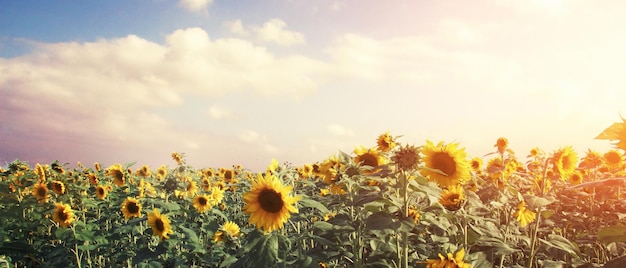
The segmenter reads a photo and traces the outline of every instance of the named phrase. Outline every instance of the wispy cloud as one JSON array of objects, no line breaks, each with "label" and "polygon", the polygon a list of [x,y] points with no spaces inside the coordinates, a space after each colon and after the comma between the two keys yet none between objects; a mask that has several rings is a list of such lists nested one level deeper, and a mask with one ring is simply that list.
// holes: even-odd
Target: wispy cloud
[{"label": "wispy cloud", "polygon": [[179,6],[180,6],[187,10],[191,12],[199,13],[208,14],[208,10],[209,6],[213,3],[213,0],[180,0],[179,2]]},{"label": "wispy cloud", "polygon": [[269,20],[262,25],[252,25],[244,26],[241,20],[229,21],[224,24],[231,32],[239,35],[246,36],[253,34],[257,41],[265,43],[271,43],[283,46],[289,46],[301,44],[305,44],[306,40],[304,34],[294,31],[287,30],[287,23],[280,19],[274,18]]}]

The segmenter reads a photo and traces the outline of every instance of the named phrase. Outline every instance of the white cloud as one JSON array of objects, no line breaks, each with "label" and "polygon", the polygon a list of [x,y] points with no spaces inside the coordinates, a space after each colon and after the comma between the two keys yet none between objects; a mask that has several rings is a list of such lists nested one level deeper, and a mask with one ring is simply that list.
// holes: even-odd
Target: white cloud
[{"label": "white cloud", "polygon": [[178,5],[189,11],[199,13],[207,13],[208,11],[208,7],[212,4],[213,0],[180,0]]},{"label": "white cloud", "polygon": [[267,21],[262,26],[252,25],[244,26],[241,20],[230,21],[223,24],[229,29],[230,32],[240,35],[246,36],[252,33],[258,41],[265,43],[272,43],[284,46],[289,46],[306,43],[305,36],[301,33],[287,30],[287,23],[283,20],[274,18]]},{"label": "white cloud", "polygon": [[272,145],[268,142],[268,140],[267,136],[263,135],[261,135],[255,131],[250,130],[239,134],[239,139],[244,142],[251,144],[257,145],[267,153],[272,153],[274,154],[279,152],[278,148]]},{"label": "white cloud", "polygon": [[218,119],[225,118],[231,116],[231,112],[228,111],[222,108],[216,106],[212,106],[210,107],[209,108],[208,113],[211,118]]},{"label": "white cloud", "polygon": [[332,134],[338,136],[354,136],[354,131],[343,126],[339,124],[331,124],[326,126],[327,130]]},{"label": "white cloud", "polygon": [[348,5],[344,2],[340,1],[336,1],[331,4],[330,9],[332,11],[338,11],[346,7]]}]

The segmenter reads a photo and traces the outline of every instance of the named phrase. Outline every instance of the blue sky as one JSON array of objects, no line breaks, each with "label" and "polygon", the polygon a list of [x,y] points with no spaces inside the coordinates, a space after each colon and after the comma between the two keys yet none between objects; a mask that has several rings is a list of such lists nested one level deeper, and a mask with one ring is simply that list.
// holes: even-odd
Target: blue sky
[{"label": "blue sky", "polygon": [[188,162],[196,167],[228,167],[237,163],[254,170],[262,169],[273,159],[298,165],[319,161],[339,151],[351,152],[355,146],[373,147],[377,136],[387,131],[402,136],[401,143],[421,145],[427,140],[458,142],[474,157],[490,153],[497,138],[504,136],[523,159],[530,148],[539,146],[548,152],[571,144],[581,156],[588,149],[606,151],[611,143],[592,139],[624,114],[625,80],[622,72],[626,64],[626,33],[620,30],[626,5],[620,1],[492,0],[478,2],[460,1],[302,1],[138,0],[134,1],[1,1],[0,11],[0,162],[4,163],[19,158],[33,164],[53,161],[109,164],[135,162],[153,166],[172,165],[171,151],[185,152]]}]

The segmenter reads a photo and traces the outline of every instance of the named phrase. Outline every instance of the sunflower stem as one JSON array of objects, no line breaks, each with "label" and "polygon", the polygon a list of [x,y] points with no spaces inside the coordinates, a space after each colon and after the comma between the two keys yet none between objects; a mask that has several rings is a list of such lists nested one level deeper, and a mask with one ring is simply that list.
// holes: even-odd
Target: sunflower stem
[{"label": "sunflower stem", "polygon": [[[403,187],[403,220],[408,218],[408,210],[409,206],[408,201],[408,179],[406,174],[403,170],[401,174],[402,175]],[[402,231],[403,249],[402,247],[403,255],[403,260],[402,267],[408,268],[409,267],[408,262],[408,249],[409,251],[408,242],[408,233],[405,229],[405,231]]]}]

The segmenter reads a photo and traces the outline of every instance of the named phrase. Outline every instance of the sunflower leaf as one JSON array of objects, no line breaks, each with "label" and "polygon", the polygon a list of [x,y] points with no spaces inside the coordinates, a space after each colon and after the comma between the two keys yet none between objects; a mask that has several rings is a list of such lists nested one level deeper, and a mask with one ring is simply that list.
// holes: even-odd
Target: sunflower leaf
[{"label": "sunflower leaf", "polygon": [[370,230],[396,229],[401,226],[400,222],[394,220],[388,213],[382,211],[371,214],[366,220],[366,228]]},{"label": "sunflower leaf", "polygon": [[330,212],[326,206],[319,202],[307,196],[304,196],[298,203],[305,207],[314,208],[320,211],[321,213],[325,214],[330,213]]},{"label": "sunflower leaf", "polygon": [[598,240],[605,243],[618,242],[626,242],[626,226],[607,226],[609,227],[604,227],[600,229],[599,229],[597,237]]}]

